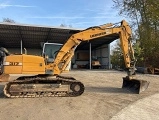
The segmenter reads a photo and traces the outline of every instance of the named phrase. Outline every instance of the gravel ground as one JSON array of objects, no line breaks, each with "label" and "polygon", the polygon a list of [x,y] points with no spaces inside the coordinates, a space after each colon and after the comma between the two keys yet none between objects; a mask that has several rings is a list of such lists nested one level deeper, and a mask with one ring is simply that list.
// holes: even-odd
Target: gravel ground
[{"label": "gravel ground", "polygon": [[150,81],[150,84],[148,89],[140,94],[133,94],[126,90],[121,89],[122,83],[122,77],[126,76],[125,72],[114,71],[110,70],[73,70],[68,73],[64,73],[61,75],[72,76],[84,83],[85,87],[85,93],[78,97],[54,97],[32,98],[16,98],[12,99],[4,97],[3,92],[3,88],[5,83],[0,83],[0,119],[5,120],[44,120],[42,119],[51,120],[85,120],[110,120],[108,119],[117,120],[123,120],[125,119],[134,120],[138,119],[149,120],[159,119],[159,114],[156,113],[159,111],[159,102],[158,104],[159,98],[159,76],[155,75],[149,75],[137,74],[137,78]]}]

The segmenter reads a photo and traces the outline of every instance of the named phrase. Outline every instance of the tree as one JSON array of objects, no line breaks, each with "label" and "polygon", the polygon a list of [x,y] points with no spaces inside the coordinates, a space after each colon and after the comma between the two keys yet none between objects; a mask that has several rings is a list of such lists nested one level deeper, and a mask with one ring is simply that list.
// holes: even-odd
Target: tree
[{"label": "tree", "polygon": [[72,25],[61,24],[60,27],[67,27],[72,28]]},{"label": "tree", "polygon": [[120,43],[118,42],[116,42],[115,47],[112,51],[111,58],[111,62],[113,66],[111,67],[116,68],[120,68],[124,69],[125,67],[125,65],[122,51],[121,50]]},{"label": "tree", "polygon": [[15,21],[9,18],[3,18],[3,22],[15,23]]},{"label": "tree", "polygon": [[134,52],[135,59],[137,60],[136,63],[137,66],[144,66],[144,59],[143,54],[143,50],[140,46],[140,44],[141,43],[137,42],[133,44]]},{"label": "tree", "polygon": [[144,65],[148,66],[150,65],[159,67],[159,62],[157,62],[159,57],[159,52],[158,54],[159,48],[159,7],[159,1],[149,0],[113,0],[114,2],[114,7],[120,10],[119,14],[122,15],[124,15],[130,18],[136,32],[136,40],[138,44],[138,49],[139,47],[142,51],[140,55],[138,57],[140,56],[143,60],[144,61]]}]

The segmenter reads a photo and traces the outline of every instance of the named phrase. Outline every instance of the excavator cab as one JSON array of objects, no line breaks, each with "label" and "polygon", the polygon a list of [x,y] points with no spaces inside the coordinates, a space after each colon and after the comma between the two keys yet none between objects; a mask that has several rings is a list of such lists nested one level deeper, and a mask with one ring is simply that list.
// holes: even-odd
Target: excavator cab
[{"label": "excavator cab", "polygon": [[63,44],[55,43],[44,43],[43,47],[42,56],[44,56],[46,58],[46,62],[49,63],[53,62],[56,56],[56,55],[59,51]]}]

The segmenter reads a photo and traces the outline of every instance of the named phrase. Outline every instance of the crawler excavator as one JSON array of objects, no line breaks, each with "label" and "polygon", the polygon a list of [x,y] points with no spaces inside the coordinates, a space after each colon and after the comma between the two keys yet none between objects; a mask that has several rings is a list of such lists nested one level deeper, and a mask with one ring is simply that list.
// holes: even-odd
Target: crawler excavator
[{"label": "crawler excavator", "polygon": [[[15,80],[7,82],[4,88],[4,94],[8,97],[30,97],[53,96],[72,96],[72,97],[81,95],[84,91],[84,84],[72,77],[59,76],[65,70],[74,54],[75,49],[81,42],[86,41],[90,41],[99,38],[107,36],[114,35],[114,34],[118,36],[120,41],[126,68],[127,68],[127,76],[123,78],[123,83],[122,88],[132,88],[129,90],[134,90],[137,94],[148,88],[149,82],[147,81],[135,79],[135,64],[136,60],[135,59],[131,41],[131,29],[125,19],[117,24],[112,24],[110,23],[102,25],[89,28],[72,35],[66,42],[66,43],[62,45],[56,44],[52,44],[48,45],[46,42],[44,45],[43,55],[41,56],[30,55],[22,54],[17,55],[11,54],[5,49],[1,47],[0,53],[0,57],[1,61],[0,62],[1,66],[0,73],[3,74],[19,74],[24,75],[20,77]],[[24,74],[28,74],[30,75],[37,74],[32,76],[25,76]],[[47,57],[52,55],[52,59],[49,57]],[[51,54],[48,52],[51,51]]]}]

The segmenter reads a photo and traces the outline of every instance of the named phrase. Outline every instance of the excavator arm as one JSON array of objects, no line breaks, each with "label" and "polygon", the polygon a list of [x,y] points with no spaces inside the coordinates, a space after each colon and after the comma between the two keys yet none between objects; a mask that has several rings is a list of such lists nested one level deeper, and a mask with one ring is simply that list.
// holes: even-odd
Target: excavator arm
[{"label": "excavator arm", "polygon": [[76,48],[81,42],[94,40],[94,39],[103,37],[115,34],[119,36],[121,47],[123,54],[125,64],[127,71],[127,76],[123,78],[123,83],[122,87],[125,88],[127,88],[132,91],[136,93],[139,93],[148,88],[149,82],[143,80],[139,80],[135,78],[135,63],[136,61],[134,55],[134,51],[132,47],[131,38],[131,33],[132,35],[131,29],[127,22],[124,20],[120,22],[120,25],[112,24],[106,24],[99,26],[91,27],[78,33],[72,35],[63,46],[59,51],[55,59],[55,61],[47,66],[48,69],[52,69],[54,70],[54,74],[57,75],[64,71],[67,66],[71,60],[74,54],[74,52]]},{"label": "excavator arm", "polygon": [[93,40],[97,38],[101,38],[107,36],[115,34],[119,35],[121,46],[123,53],[125,64],[125,65],[128,70],[129,71],[134,71],[132,72],[128,74],[131,75],[135,72],[134,70],[135,68],[135,60],[134,53],[131,42],[131,30],[128,24],[124,19],[119,26],[115,26],[114,24],[107,24],[99,26],[89,28],[85,30],[75,34],[70,37],[60,50],[57,55],[54,62],[47,67],[52,68],[53,66],[54,70],[54,74],[59,74],[63,71],[64,71],[68,64],[74,54],[74,51],[77,46],[82,42],[85,41],[89,41]]}]

